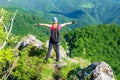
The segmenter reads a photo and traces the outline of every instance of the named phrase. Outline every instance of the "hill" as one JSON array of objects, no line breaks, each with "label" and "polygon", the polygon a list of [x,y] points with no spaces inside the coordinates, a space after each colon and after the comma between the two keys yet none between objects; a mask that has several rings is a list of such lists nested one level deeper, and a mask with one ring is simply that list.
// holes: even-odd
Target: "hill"
[{"label": "hill", "polygon": [[100,0],[82,0],[73,0],[69,1],[63,0],[58,1],[56,0],[45,0],[47,1],[41,0],[34,0],[36,1],[31,0],[27,1],[29,0],[24,1],[24,0],[17,1],[19,0],[12,0],[6,1],[8,0],[2,0],[1,2],[1,6],[7,6],[11,7],[12,6],[21,8],[34,14],[37,14],[42,17],[50,20],[52,16],[59,16],[57,17],[61,19],[59,20],[63,22],[66,21],[75,20],[79,23],[77,27],[89,25],[105,23],[113,23],[120,24],[119,21],[120,17],[119,16],[120,10],[119,12],[120,6],[120,1],[118,0]]},{"label": "hill", "polygon": [[[91,26],[80,28],[75,29],[68,32],[66,31],[64,32],[66,40],[68,44],[70,52],[70,54],[69,54],[71,58],[76,57],[77,57],[77,60],[82,59],[85,61],[91,62],[98,61],[104,61],[108,63],[112,68],[115,74],[115,78],[119,80],[120,79],[119,75],[120,76],[119,72],[120,70],[119,65],[120,65],[119,61],[120,45],[120,25],[108,24],[107,25],[103,24],[104,25],[92,26]],[[47,64],[43,65],[43,59],[47,50],[45,46],[40,50],[33,47],[33,45],[30,46],[26,48],[22,51],[15,51],[13,48],[14,45],[10,45],[17,42],[22,39],[21,38],[16,41],[10,39],[7,46],[2,50],[0,50],[0,60],[2,65],[0,65],[0,73],[1,71],[0,77],[4,74],[8,67],[9,67],[16,56],[16,55],[12,53],[16,52],[20,52],[19,57],[20,57],[18,65],[13,71],[13,72],[10,76],[10,80],[11,78],[18,79],[31,79],[38,78],[36,79],[44,78],[42,79],[47,78],[43,76],[51,77],[59,77],[58,75],[62,76],[64,78],[69,78],[68,73],[69,71],[74,69],[75,68],[79,67],[79,64],[70,63],[70,61],[68,61],[69,65],[64,67],[60,72],[60,74],[55,75],[56,73],[53,72],[53,68],[54,67],[49,64]],[[48,18],[50,18],[54,15],[59,15],[60,19],[65,18],[64,22],[65,21],[70,19],[71,21],[74,17],[74,19],[81,23],[82,20],[85,24],[78,24],[84,26],[86,23],[93,24],[93,23],[95,19],[90,18],[93,13],[94,14],[94,10],[91,5],[88,6],[84,5],[81,10],[77,10],[72,12],[63,14],[63,11],[62,13],[56,12],[54,11],[49,13],[42,11],[39,12],[34,14],[34,15],[28,11],[19,9],[16,16],[13,27],[13,29],[12,33],[18,36],[22,37],[27,35],[28,34],[33,34],[40,39],[44,41],[48,39],[49,34],[49,30],[45,28],[32,26],[34,25],[33,24],[40,21],[41,22],[46,23],[51,23],[49,20],[52,20]],[[111,12],[111,10],[117,14],[113,16],[112,12],[108,15],[108,14],[103,12],[105,10],[109,10],[108,8],[114,4],[110,4],[106,9],[100,9],[100,15],[104,18],[99,18],[98,15],[93,15],[94,16],[102,20],[106,23],[109,23],[109,21],[111,21],[115,18],[109,19],[110,18],[107,16],[112,16],[113,17],[118,15],[119,20],[119,16],[118,12],[116,12],[119,7],[119,6],[115,9],[113,5],[113,9],[110,9]],[[1,44],[3,42],[6,34],[4,31],[4,25],[0,24],[1,28],[0,29]],[[13,14],[11,13],[17,9],[18,8],[6,8],[8,13]],[[54,63],[53,59],[51,59],[50,62]],[[51,16],[49,16],[43,16],[44,13],[44,15],[47,14]],[[106,14],[106,18],[101,14]],[[85,21],[83,19],[81,20],[78,18],[85,18]],[[85,11],[89,11],[91,14],[89,14]],[[48,66],[53,67],[48,69]],[[34,55],[30,53],[32,53],[37,53]],[[107,18],[108,19],[110,20],[107,22]],[[54,75],[50,75],[53,73],[54,73]],[[60,20],[61,22],[64,20]],[[4,32],[4,36],[3,34],[2,32]],[[117,21],[116,17],[115,20]],[[72,15],[75,14],[75,16]],[[14,36],[13,36],[13,37],[17,38]],[[64,46],[66,46],[65,43]],[[99,19],[98,22],[99,24]],[[32,49],[33,51],[30,50]]]},{"label": "hill", "polygon": [[[0,62],[4,65],[0,65],[0,69],[3,69],[3,71],[1,70],[2,73],[0,73],[0,78],[5,74],[11,73],[9,77],[8,76],[8,80],[14,79],[16,80],[23,79],[27,80],[34,79],[32,80],[38,79],[42,80],[51,79],[64,79],[73,80],[73,79],[77,80],[78,79],[88,79],[93,78],[93,76],[91,78],[91,72],[93,72],[98,73],[93,70],[94,68],[94,66],[98,65],[98,68],[96,68],[97,72],[99,70],[103,72],[102,74],[100,73],[98,76],[104,74],[103,77],[105,77],[102,79],[99,80],[106,80],[109,78],[107,77],[106,76],[106,74],[112,78],[112,80],[115,80],[113,79],[114,77],[112,71],[113,68],[116,80],[119,80],[119,69],[120,71],[119,64],[119,55],[120,49],[119,51],[120,45],[120,35],[119,29],[120,31],[120,26],[115,25],[111,24],[112,25],[104,25],[92,26],[81,28],[76,29],[69,32],[68,33],[70,34],[66,34],[67,32],[65,33],[65,37],[68,42],[70,53],[71,58],[67,57],[67,56],[61,59],[63,61],[61,61],[57,63],[55,60],[55,53],[53,52],[51,57],[48,62],[44,62],[44,58],[46,54],[47,50],[46,43],[40,41],[35,39],[33,36],[28,36],[27,38],[21,39],[19,40],[23,40],[19,46],[17,46],[19,50],[11,49],[13,50],[11,51],[9,50],[13,56],[9,56],[10,62],[9,60],[2,58],[3,62]],[[92,64],[88,68],[84,68],[87,66],[92,62],[97,62],[102,61],[106,61],[104,62],[96,63]],[[106,67],[103,65],[107,64],[105,62],[107,62],[112,68],[112,69],[107,65]],[[11,64],[11,62],[12,64],[14,60],[14,64],[12,68]],[[9,49],[9,47],[6,47],[6,49]],[[97,73],[94,76],[96,78]],[[7,73],[4,73],[6,71],[7,69]],[[5,55],[5,52],[1,52],[4,53]],[[104,78],[106,77],[106,79],[104,79]],[[18,47],[20,46],[21,48]],[[0,58],[1,60],[1,55]],[[101,65],[101,69],[100,67]]]},{"label": "hill", "polygon": [[[53,51],[51,57],[48,62],[45,62],[44,59],[47,49],[45,45],[47,44],[36,39],[33,35],[29,35],[19,42],[16,49],[20,50],[13,53],[16,54],[20,54],[13,57],[14,59],[13,64],[10,66],[8,68],[7,73],[0,74],[0,79],[3,74],[5,74],[7,75],[4,75],[4,79],[13,80],[25,79],[26,80],[37,80],[35,79],[44,80],[48,80],[46,79],[55,80],[53,79],[58,80],[60,79],[65,80],[71,80],[76,79],[74,80],[84,79],[82,80],[89,79],[87,80],[91,79],[106,80],[108,79],[113,80],[114,80],[114,76],[112,70],[110,66],[104,62],[103,61],[98,63],[97,62],[92,64],[87,67],[90,62],[90,60],[89,59],[85,59],[76,57],[72,58],[67,57],[67,55],[66,55],[63,57],[61,56],[61,58],[60,62],[56,62],[55,59],[55,53]],[[4,67],[6,67],[6,69],[9,63],[3,66],[2,67],[3,71],[5,71]],[[64,49],[60,48],[60,51],[64,51]],[[61,55],[67,54],[62,52]],[[7,76],[10,72],[10,74],[7,78]],[[98,76],[97,73],[100,73]]]},{"label": "hill", "polygon": [[8,8],[4,7],[6,8],[2,8],[7,11],[7,14],[12,13],[14,13],[15,10],[18,10],[15,18],[12,30],[12,34],[17,36],[21,36],[21,37],[25,36],[29,34],[33,34],[33,35],[38,36],[36,37],[43,41],[46,41],[49,35],[48,32],[49,34],[49,29],[44,27],[36,26],[33,25],[36,23],[40,23],[38,22],[47,23],[52,23],[39,16],[34,15],[19,8],[20,9],[16,8]]}]

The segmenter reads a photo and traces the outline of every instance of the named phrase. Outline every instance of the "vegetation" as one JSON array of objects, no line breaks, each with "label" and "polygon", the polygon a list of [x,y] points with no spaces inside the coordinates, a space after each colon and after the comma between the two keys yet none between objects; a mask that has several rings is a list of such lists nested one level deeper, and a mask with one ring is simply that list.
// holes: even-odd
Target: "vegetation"
[{"label": "vegetation", "polygon": [[[34,23],[34,19],[33,21],[28,21],[29,20],[27,19],[31,20],[34,18],[30,16],[32,15],[26,15],[24,14],[25,15],[22,19],[18,16],[16,16],[15,20],[14,21],[13,30],[12,28],[13,35],[12,32],[8,41],[7,39],[7,45],[1,50],[0,51],[0,79],[4,79],[3,78],[8,80],[15,79],[19,80],[20,79],[28,80],[32,79],[36,79],[43,80],[57,78],[53,75],[55,75],[54,70],[54,66],[53,66],[55,62],[52,59],[51,62],[53,64],[47,64],[43,63],[44,58],[47,50],[45,47],[42,49],[38,49],[31,45],[32,46],[29,46],[23,50],[21,51],[15,50],[16,45],[17,45],[16,43],[21,40],[23,36],[27,35],[26,31],[27,31],[29,35],[29,28],[28,28],[21,30],[20,31],[23,31],[21,35],[19,31],[19,29],[23,29],[17,27],[22,26],[18,23],[17,22],[18,19],[20,23],[23,22],[28,22],[28,26],[29,25],[33,23]],[[5,41],[6,35],[5,28],[3,24],[1,22],[0,33],[0,37],[1,43]],[[7,18],[5,18],[6,23],[9,23],[9,18],[12,16],[10,15],[9,14]],[[11,10],[4,10],[8,12],[5,13],[9,13],[13,14]],[[40,31],[45,31],[43,30],[47,28],[44,28]],[[37,33],[34,31],[37,37],[38,31]],[[49,68],[47,67],[51,65],[51,68]],[[71,68],[71,66],[70,69],[68,68],[68,73]],[[63,73],[61,75],[67,74],[67,73]],[[22,14],[18,10],[18,15],[19,13]],[[19,35],[20,37],[15,36],[15,35]],[[42,36],[45,34],[41,34]],[[25,25],[26,27],[27,23]],[[45,33],[48,31],[44,30],[46,31]],[[33,29],[35,28],[34,26]],[[17,32],[16,30],[17,28]],[[44,38],[43,36],[42,38]],[[19,56],[18,54],[19,52]],[[10,76],[9,74],[10,72]],[[32,19],[29,19],[30,18]],[[22,20],[23,18],[23,21]]]},{"label": "vegetation", "polygon": [[[76,69],[79,73],[81,70],[79,64],[68,61],[64,61],[68,64],[60,69],[56,70],[55,69],[54,67],[55,63],[54,59],[50,59],[50,62],[46,63],[43,63],[44,58],[46,54],[47,48],[45,47],[41,48],[43,49],[38,49],[31,45],[27,47],[21,51],[15,50],[15,47],[18,42],[25,36],[29,34],[33,34],[34,35],[39,39],[45,42],[48,38],[49,40],[49,29],[42,27],[36,27],[32,25],[37,22],[50,23],[49,21],[45,21],[45,19],[35,15],[19,10],[14,21],[12,32],[10,35],[8,40],[6,40],[6,34],[5,29],[3,23],[8,25],[10,21],[9,21],[11,16],[12,16],[14,9],[6,9],[5,12],[6,14],[4,18],[2,24],[0,21],[0,46],[5,41],[7,41],[7,45],[1,50],[0,51],[0,78],[3,78],[8,71],[9,68],[16,58],[16,52],[19,52],[18,60],[8,79],[9,80],[13,79],[14,80],[32,80],[39,79],[37,80],[57,79],[59,78],[64,79],[77,79],[76,76],[78,73],[76,75]],[[120,78],[120,70],[119,65],[120,67],[119,59],[120,61],[120,54],[119,56],[120,50],[120,26],[115,24],[103,24],[95,26],[90,26],[79,28],[77,28],[67,32],[68,31],[63,32],[62,37],[62,44],[66,50],[66,43],[63,37],[64,36],[69,46],[70,52],[70,56],[71,58],[75,57],[82,58],[88,60],[91,62],[100,61],[104,61],[108,63],[112,68],[114,72],[115,76],[116,79],[119,80]],[[0,18],[2,15],[1,13]]]},{"label": "vegetation", "polygon": [[120,2],[119,0],[108,0],[110,1],[104,0],[86,0],[73,0],[69,1],[63,0],[58,1],[54,0],[45,0],[47,1],[41,0],[28,0],[30,1],[18,0],[20,1],[16,0],[12,1],[13,0],[9,0],[9,2],[2,0],[1,1],[0,6],[5,6],[21,8],[30,13],[36,14],[43,18],[50,20],[52,16],[57,16],[60,20],[60,21],[64,22],[70,20],[68,21],[74,20],[78,21],[79,25],[75,27],[79,27],[89,25],[105,23],[111,23],[120,24],[119,19],[120,19],[119,15],[120,11],[119,12],[120,6],[119,8]]},{"label": "vegetation", "polygon": [[85,58],[91,60],[91,62],[102,61],[104,61],[108,63],[112,68],[115,74],[116,79],[120,80],[119,74],[120,71],[119,64],[120,66],[119,62],[120,58],[119,60],[120,54],[119,56],[120,52],[120,26],[112,24],[104,24],[102,25],[94,26],[90,26],[78,29],[74,29],[74,30],[69,32],[69,34],[65,34],[65,37],[68,42],[70,46],[69,46],[71,54],[69,55],[72,57],[76,57]]},{"label": "vegetation", "polygon": [[12,25],[12,20],[9,18],[13,16],[12,14],[14,14],[3,9],[1,9],[0,12],[1,12],[0,17],[0,78],[3,78],[5,74],[7,74],[9,72],[9,68],[11,65],[15,57],[15,54],[13,54],[14,50],[13,52],[13,47],[16,43],[16,40],[19,38],[11,34],[10,33],[12,29],[12,26],[9,25]]},{"label": "vegetation", "polygon": [[55,69],[55,62],[52,58],[48,61],[51,61],[46,63],[43,62],[44,60],[47,49],[47,48],[44,47],[43,49],[38,49],[31,45],[27,47],[26,48],[19,52],[19,58],[17,64],[17,65],[12,72],[13,73],[9,76],[8,80],[14,79],[21,80],[19,79],[30,80],[34,80],[32,79],[36,80],[36,79],[40,80],[55,79],[61,78],[62,79],[66,79],[68,75],[68,72],[74,69],[75,68],[80,67],[79,64],[70,62],[67,63],[69,64],[65,66],[60,69],[59,70]]},{"label": "vegetation", "polygon": [[[40,49],[42,50],[36,49],[34,47],[30,46],[29,47],[25,49],[20,52],[19,53],[20,56],[19,57],[17,65],[14,70],[10,76],[9,80],[10,79],[16,78],[18,80],[22,79],[26,80],[37,79],[41,79],[41,77],[42,77],[40,73],[41,73],[44,67],[43,65],[42,67],[42,61],[43,63],[42,58],[45,53],[45,48],[44,50]],[[33,51],[35,53],[32,53]],[[31,51],[32,48],[32,52]]]},{"label": "vegetation", "polygon": [[16,35],[18,35],[22,37],[28,35],[26,34],[31,34],[36,35],[36,37],[42,41],[46,41],[48,39],[49,33],[49,29],[48,29],[44,27],[38,26],[34,26],[35,23],[47,23],[45,22],[49,23],[50,22],[46,21],[42,18],[38,16],[33,15],[27,12],[26,13],[23,11],[19,10],[17,15],[16,16],[13,28],[12,33]]}]

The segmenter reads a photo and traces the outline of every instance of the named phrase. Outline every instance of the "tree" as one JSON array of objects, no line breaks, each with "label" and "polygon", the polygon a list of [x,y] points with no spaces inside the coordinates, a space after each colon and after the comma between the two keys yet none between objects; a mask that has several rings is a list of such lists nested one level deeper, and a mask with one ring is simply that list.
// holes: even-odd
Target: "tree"
[{"label": "tree", "polygon": [[[11,12],[7,11],[2,8],[1,10],[0,19],[0,64],[3,64],[1,65],[0,66],[0,78],[4,79],[5,80],[6,80],[10,73],[14,67],[14,63],[16,63],[16,60],[18,57],[14,60],[13,56],[14,58],[13,49],[9,48],[5,48],[5,47],[7,44],[9,40],[8,40],[10,37],[10,33],[11,35],[12,28],[14,21],[17,11],[16,9],[16,11],[12,17],[10,15],[11,14],[13,14]],[[10,16],[11,18],[11,19],[10,21]]]},{"label": "tree", "polygon": [[[0,22],[2,26],[1,27],[4,27],[4,33],[2,29],[3,29],[3,28],[1,29],[2,30],[1,32],[2,32],[1,34],[4,34],[5,36],[3,38],[5,37],[5,39],[3,39],[3,41],[1,41],[1,43],[0,43],[0,51],[2,49],[5,47],[5,45],[7,44],[7,41],[10,35],[10,34],[12,30],[13,23],[17,12],[17,9],[16,12],[14,14],[11,20],[10,23],[8,23],[8,25],[5,24],[3,20],[4,16],[5,13],[4,13],[5,12],[2,7],[1,14],[2,14],[1,18],[0,18]],[[3,25],[2,24],[3,24]],[[2,39],[2,38],[1,38]]]}]

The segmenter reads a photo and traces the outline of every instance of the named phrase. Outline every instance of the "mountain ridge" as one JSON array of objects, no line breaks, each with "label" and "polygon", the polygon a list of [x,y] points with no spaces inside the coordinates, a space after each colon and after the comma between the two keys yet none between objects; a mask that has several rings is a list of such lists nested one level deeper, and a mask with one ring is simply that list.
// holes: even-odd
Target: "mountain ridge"
[{"label": "mountain ridge", "polygon": [[[120,10],[119,12],[120,6],[119,6],[120,4],[120,0],[108,0],[110,1],[106,0],[102,0],[104,1],[98,0],[99,1],[91,0],[90,1],[84,0],[80,0],[82,1],[76,0],[67,1],[63,0],[58,1],[56,0],[45,0],[47,1],[42,0],[38,0],[32,1],[33,0],[26,1],[28,0],[24,1],[22,0],[20,1],[16,0],[12,0],[8,2],[6,1],[8,0],[2,0],[2,3],[4,3],[0,5],[5,6],[14,6],[22,8],[27,11],[32,12],[30,13],[36,14],[40,16],[49,20],[51,20],[52,15],[53,16],[57,16],[63,23],[63,21],[74,20],[78,21],[78,23],[81,23],[76,26],[85,26],[93,24],[111,23],[120,24],[119,19],[120,19],[119,15],[120,17]],[[86,14],[82,15],[80,11],[83,11],[81,12]]]}]

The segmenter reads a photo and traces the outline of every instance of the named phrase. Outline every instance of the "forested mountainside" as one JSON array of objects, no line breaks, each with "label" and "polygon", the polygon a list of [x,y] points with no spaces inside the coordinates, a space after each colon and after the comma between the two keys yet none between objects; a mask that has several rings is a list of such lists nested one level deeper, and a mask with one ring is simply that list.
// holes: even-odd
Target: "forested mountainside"
[{"label": "forested mountainside", "polygon": [[68,54],[72,57],[78,57],[88,59],[93,62],[98,61],[105,61],[110,64],[113,69],[114,72],[117,78],[117,80],[119,80],[119,75],[120,77],[119,73],[120,69],[119,67],[120,63],[119,65],[120,49],[119,50],[120,46],[120,26],[112,24],[105,25],[103,24],[104,25],[92,26],[82,28],[78,28],[71,31],[67,33],[65,33],[65,37],[68,42],[69,47],[70,51],[70,54]]},{"label": "forested mountainside", "polygon": [[77,27],[96,24],[107,23],[113,23],[120,24],[119,19],[120,19],[119,12],[120,14],[119,8],[120,10],[120,1],[118,0],[100,0],[82,0],[70,0],[72,1],[66,0],[59,0],[61,1],[53,0],[45,0],[47,1],[41,0],[34,0],[36,1],[30,0],[19,0],[21,1],[15,0],[1,0],[1,2],[0,6],[1,6],[18,7],[30,12],[34,14],[38,14],[39,16],[44,18],[50,20],[52,16],[58,16],[58,17],[62,22],[66,21],[75,20],[79,23]]},{"label": "forested mountainside", "polygon": [[[0,5],[1,6],[0,11],[0,79],[15,80],[32,80],[39,79],[37,80],[57,79],[61,79],[65,80],[66,79],[70,80],[75,79],[80,79],[80,75],[78,74],[82,74],[83,70],[87,70],[87,75],[82,79],[90,79],[90,77],[91,73],[84,67],[87,67],[90,63],[95,62],[99,62],[104,61],[110,65],[112,69],[109,70],[112,72],[113,69],[114,76],[110,76],[116,79],[116,80],[120,80],[120,67],[119,69],[120,63],[119,64],[120,55],[119,57],[120,51],[120,33],[119,16],[120,1],[118,0],[112,1],[114,0],[108,0],[110,1],[104,0],[102,2],[99,0],[98,1],[92,0],[89,1],[85,0],[73,0],[69,1],[64,0],[60,0],[59,4],[57,0],[39,0],[32,1],[30,2],[28,0],[22,1],[24,0],[1,0]],[[50,32],[49,29],[45,28],[42,26],[34,26],[34,24],[39,22],[44,23],[52,23],[51,18],[56,15],[59,19],[59,23],[71,21],[75,21],[78,23],[77,24],[69,26],[67,26],[61,30],[61,44],[63,47],[64,52],[68,50],[67,56],[63,59],[62,63],[58,63],[55,60],[55,52],[53,52],[53,55],[46,64],[44,61],[44,59],[46,55],[47,51],[46,41],[49,39]],[[29,45],[25,46],[24,49],[17,48],[19,44],[23,45],[22,41],[26,38],[26,36],[33,34],[37,39],[37,42],[40,42],[41,45],[40,48],[35,47],[35,45],[28,40]],[[60,64],[60,68],[56,69],[56,64],[58,68]],[[32,41],[36,41],[34,37]],[[106,73],[109,72],[105,70]],[[60,6],[64,4],[62,7]],[[75,4],[73,5],[70,4]],[[104,24],[101,23],[106,23]],[[88,26],[85,25],[90,25]],[[29,6],[28,3],[29,2]]]}]

